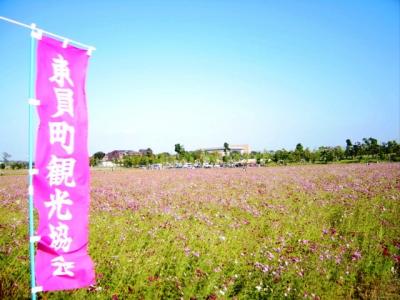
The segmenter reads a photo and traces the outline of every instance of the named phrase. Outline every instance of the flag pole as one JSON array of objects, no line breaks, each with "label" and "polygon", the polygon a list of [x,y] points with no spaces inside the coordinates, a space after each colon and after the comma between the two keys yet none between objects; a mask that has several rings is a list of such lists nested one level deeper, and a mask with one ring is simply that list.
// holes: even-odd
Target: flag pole
[{"label": "flag pole", "polygon": [[[29,122],[28,127],[29,163],[29,189],[28,198],[29,208],[29,235],[30,239],[29,242],[30,264],[30,271],[31,291],[32,299],[36,300],[36,295],[35,270],[35,255],[34,232],[34,225],[33,202],[33,174],[34,176],[33,167],[33,151],[34,143],[33,136],[34,138],[33,125],[33,110],[34,108],[30,100],[28,111],[29,116],[28,118]],[[36,57],[35,53],[36,47],[36,39],[33,34],[31,34],[30,51],[30,62],[29,85],[29,99],[35,99],[35,73]]]},{"label": "flag pole", "polygon": [[[74,44],[82,48],[86,48],[90,54],[96,49],[95,47],[73,40],[63,36],[58,35],[54,33],[37,28],[36,28],[38,32],[40,32],[58,39],[60,40],[67,41],[71,44]],[[25,24],[21,22],[2,16],[0,16],[0,20],[2,20],[25,28],[32,29],[31,25]]]}]

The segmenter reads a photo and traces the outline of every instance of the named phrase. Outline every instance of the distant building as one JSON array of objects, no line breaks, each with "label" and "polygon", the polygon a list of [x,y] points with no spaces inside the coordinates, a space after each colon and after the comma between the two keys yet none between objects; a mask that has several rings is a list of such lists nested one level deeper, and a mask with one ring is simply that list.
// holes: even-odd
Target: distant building
[{"label": "distant building", "polygon": [[111,168],[116,167],[116,164],[111,161],[102,161],[99,165],[100,167],[104,167],[108,168],[106,167],[110,168],[111,166]]},{"label": "distant building", "polygon": [[255,159],[244,159],[239,162],[245,165],[255,165],[257,164],[257,160]]},{"label": "distant building", "polygon": [[103,161],[111,161],[123,159],[123,157],[128,156],[142,155],[139,152],[130,150],[114,150],[114,151],[107,153],[104,158]]},{"label": "distant building", "polygon": [[[242,154],[250,154],[250,148],[248,144],[244,144],[240,145],[229,145],[229,151],[227,151],[227,154],[230,154],[232,152],[236,152]],[[225,155],[224,147],[211,147],[213,148],[209,148],[199,149],[205,152],[210,153],[216,152],[220,154],[221,156]]]},{"label": "distant building", "polygon": [[140,155],[145,156],[145,155],[149,155],[149,156],[153,155],[153,152],[151,148],[146,148],[148,149],[139,149],[139,151]]}]

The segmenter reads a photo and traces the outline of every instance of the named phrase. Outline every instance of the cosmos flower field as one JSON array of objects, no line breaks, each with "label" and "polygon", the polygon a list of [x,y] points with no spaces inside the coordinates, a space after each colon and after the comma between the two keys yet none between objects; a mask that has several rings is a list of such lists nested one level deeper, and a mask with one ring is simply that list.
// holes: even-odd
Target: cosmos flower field
[{"label": "cosmos flower field", "polygon": [[[149,170],[124,169],[120,170],[92,170],[89,252],[96,265],[97,284],[87,289],[39,294],[42,299],[280,299],[348,299],[353,298],[376,299],[399,299],[400,291],[400,164],[371,164],[294,166],[239,169]],[[26,174],[6,172],[0,177],[0,299],[29,298],[29,275],[26,188]]]}]

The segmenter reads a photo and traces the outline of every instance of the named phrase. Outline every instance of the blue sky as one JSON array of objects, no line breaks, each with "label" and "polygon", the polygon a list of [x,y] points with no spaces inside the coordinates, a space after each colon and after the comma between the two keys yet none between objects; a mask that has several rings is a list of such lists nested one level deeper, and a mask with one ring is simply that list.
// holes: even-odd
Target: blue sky
[{"label": "blue sky", "polygon": [[[0,0],[0,14],[29,24],[33,22],[43,29],[98,47],[90,61],[87,83],[89,107],[89,152],[151,147],[155,152],[173,152],[175,143],[182,143],[187,150],[211,146],[220,146],[225,142],[232,144],[247,143],[255,150],[286,148],[293,149],[298,141],[311,148],[323,145],[344,145],[347,138],[360,141],[364,137],[375,137],[380,141],[399,140],[400,124],[400,79],[399,2],[394,0],[366,1],[204,1],[34,1]],[[0,152],[7,151],[16,159],[27,159],[27,108],[29,65],[29,30],[0,21]]]}]

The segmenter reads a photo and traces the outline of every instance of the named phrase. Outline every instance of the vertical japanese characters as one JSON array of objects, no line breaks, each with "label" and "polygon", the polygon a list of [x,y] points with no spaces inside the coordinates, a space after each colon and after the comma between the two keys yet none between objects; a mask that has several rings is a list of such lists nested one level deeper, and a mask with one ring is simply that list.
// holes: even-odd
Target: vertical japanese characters
[{"label": "vertical japanese characters", "polygon": [[[69,231],[69,223],[73,217],[68,207],[73,205],[73,201],[67,191],[63,190],[64,187],[75,187],[74,173],[75,159],[71,157],[62,158],[52,155],[49,164],[47,165],[48,173],[47,177],[49,186],[54,188],[54,194],[50,194],[50,201],[44,203],[48,211],[48,216],[51,242],[50,247],[57,251],[68,252],[72,242],[72,238],[68,235]],[[75,128],[64,121],[56,121],[68,113],[70,117],[74,116],[74,107],[73,90],[70,88],[74,85],[70,75],[70,71],[67,60],[60,54],[52,60],[53,75],[48,80],[56,85],[53,88],[55,98],[57,102],[57,110],[51,117],[55,121],[48,122],[49,130],[49,143],[52,145],[58,144],[68,156],[74,154],[74,138]],[[64,256],[60,255],[51,260],[51,265],[55,268],[53,272],[53,276],[62,276],[60,275],[74,276],[74,261],[65,261]]]}]

